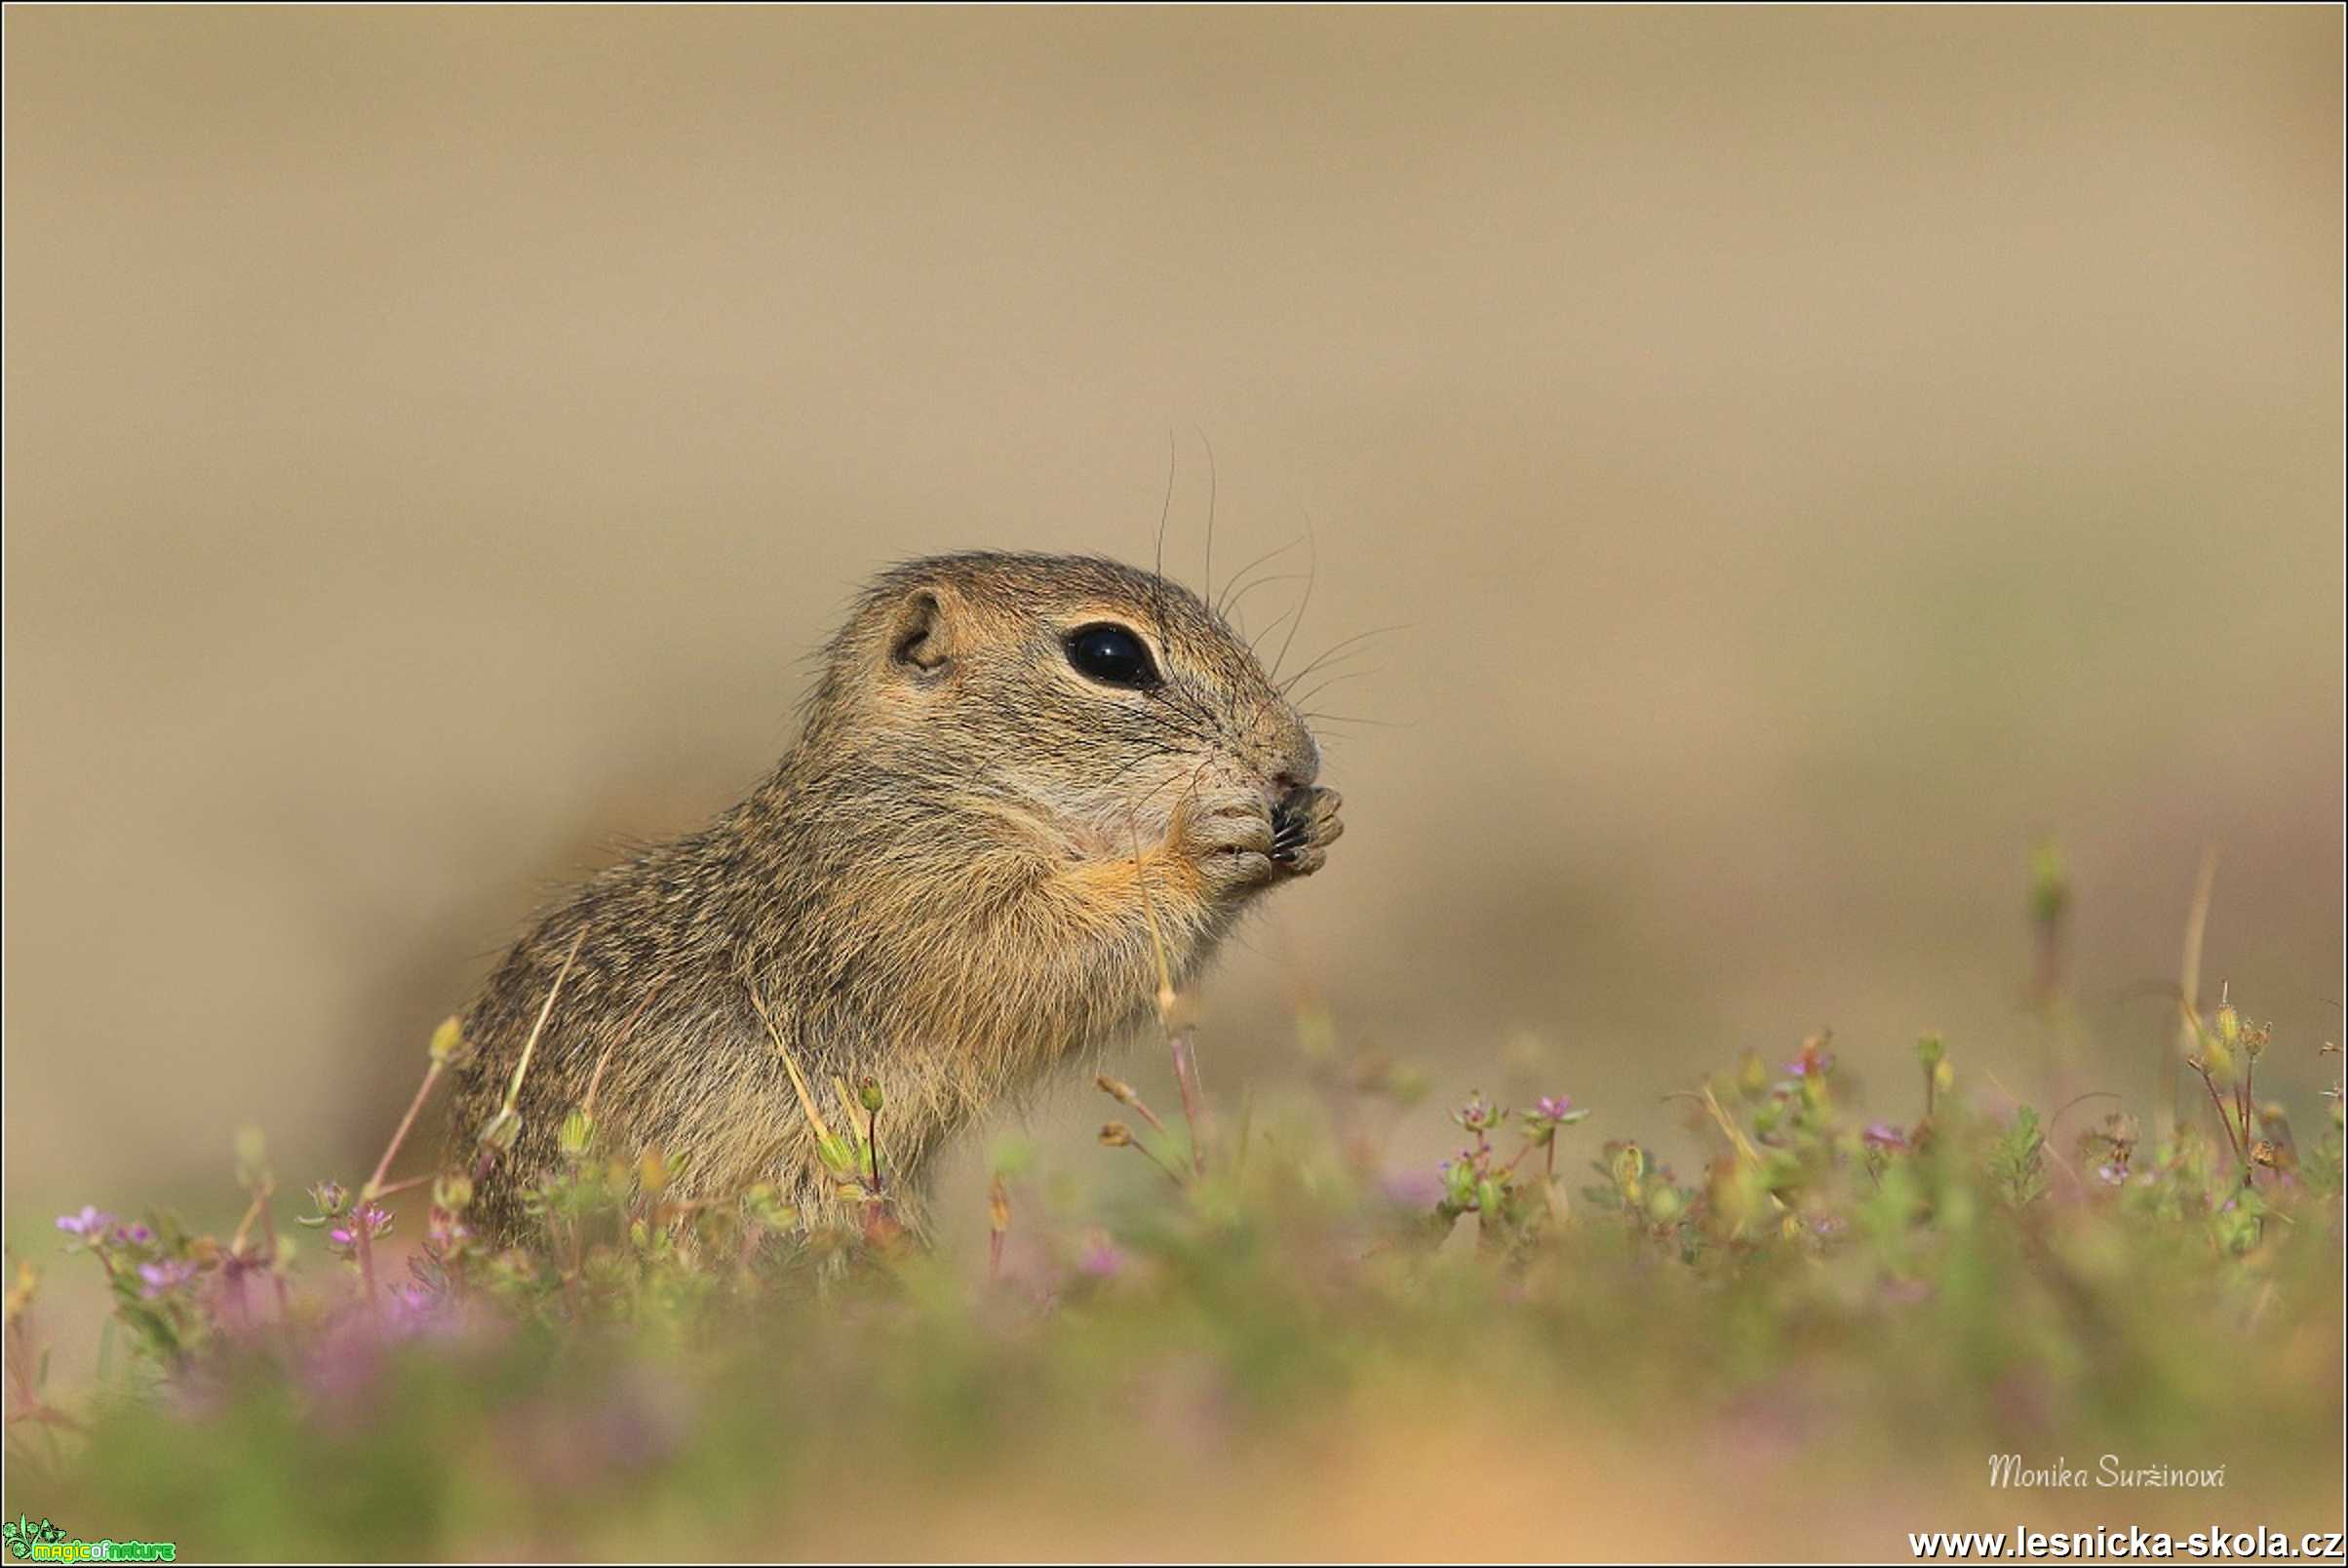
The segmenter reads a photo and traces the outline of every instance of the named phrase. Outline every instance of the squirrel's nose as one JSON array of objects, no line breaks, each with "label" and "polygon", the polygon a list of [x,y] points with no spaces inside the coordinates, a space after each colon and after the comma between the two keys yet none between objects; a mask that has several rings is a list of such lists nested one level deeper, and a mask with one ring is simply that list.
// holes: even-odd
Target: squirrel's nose
[{"label": "squirrel's nose", "polygon": [[1311,786],[1317,777],[1320,765],[1319,748],[1311,733],[1299,724],[1290,739],[1273,779],[1275,795],[1285,795]]}]

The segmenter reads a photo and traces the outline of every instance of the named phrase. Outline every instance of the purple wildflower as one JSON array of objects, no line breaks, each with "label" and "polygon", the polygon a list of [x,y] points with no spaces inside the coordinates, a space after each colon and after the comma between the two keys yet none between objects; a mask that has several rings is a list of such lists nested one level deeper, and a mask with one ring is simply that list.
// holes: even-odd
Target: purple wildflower
[{"label": "purple wildflower", "polygon": [[1498,1127],[1507,1116],[1506,1111],[1491,1107],[1477,1091],[1454,1115],[1454,1119],[1466,1129],[1479,1134]]},{"label": "purple wildflower", "polygon": [[1126,1256],[1104,1235],[1095,1234],[1088,1241],[1077,1262],[1077,1270],[1086,1275],[1098,1278],[1113,1277],[1122,1272]]},{"label": "purple wildflower", "polygon": [[377,1204],[368,1203],[362,1205],[343,1223],[328,1230],[328,1238],[334,1247],[348,1251],[358,1245],[362,1226],[369,1240],[379,1237],[389,1230],[392,1219],[391,1212]]},{"label": "purple wildflower", "polygon": [[1881,1151],[1904,1150],[1910,1146],[1905,1132],[1885,1122],[1878,1121],[1869,1125],[1862,1134],[1862,1140],[1868,1147]]},{"label": "purple wildflower", "polygon": [[59,1231],[93,1242],[101,1238],[115,1223],[114,1217],[86,1204],[77,1214],[59,1216],[55,1223]]},{"label": "purple wildflower", "polygon": [[166,1259],[140,1265],[137,1272],[143,1283],[142,1295],[150,1299],[181,1286],[194,1277],[196,1271],[192,1263],[182,1260]]}]

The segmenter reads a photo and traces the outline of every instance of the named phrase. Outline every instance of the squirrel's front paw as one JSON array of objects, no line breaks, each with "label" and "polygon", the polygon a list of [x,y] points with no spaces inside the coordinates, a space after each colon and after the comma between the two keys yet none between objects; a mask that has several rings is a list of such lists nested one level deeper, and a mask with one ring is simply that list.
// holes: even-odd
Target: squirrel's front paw
[{"label": "squirrel's front paw", "polygon": [[1261,794],[1252,791],[1187,800],[1176,811],[1173,838],[1186,861],[1193,867],[1211,895],[1230,895],[1262,885],[1274,879],[1275,823],[1273,809]]},{"label": "squirrel's front paw", "polygon": [[1271,858],[1278,873],[1290,876],[1307,876],[1319,869],[1326,861],[1327,846],[1343,834],[1344,825],[1339,815],[1343,798],[1334,790],[1321,787],[1307,787],[1292,792],[1272,810],[1273,834]]}]

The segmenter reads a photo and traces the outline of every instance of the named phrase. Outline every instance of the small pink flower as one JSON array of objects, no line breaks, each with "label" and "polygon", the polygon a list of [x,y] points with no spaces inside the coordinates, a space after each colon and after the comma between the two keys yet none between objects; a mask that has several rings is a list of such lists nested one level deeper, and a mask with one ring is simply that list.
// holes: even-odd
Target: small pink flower
[{"label": "small pink flower", "polygon": [[362,1205],[339,1223],[329,1228],[326,1235],[331,1246],[347,1256],[358,1247],[363,1230],[366,1238],[372,1240],[385,1235],[391,1227],[393,1217],[390,1211],[376,1204],[367,1203]]},{"label": "small pink flower", "polygon": [[1470,1095],[1469,1099],[1455,1113],[1453,1119],[1468,1131],[1480,1133],[1495,1129],[1506,1119],[1507,1111],[1491,1106],[1479,1092]]},{"label": "small pink flower", "polygon": [[193,1264],[182,1260],[161,1260],[140,1265],[137,1272],[143,1283],[142,1296],[152,1299],[184,1284],[194,1277],[196,1271]]}]

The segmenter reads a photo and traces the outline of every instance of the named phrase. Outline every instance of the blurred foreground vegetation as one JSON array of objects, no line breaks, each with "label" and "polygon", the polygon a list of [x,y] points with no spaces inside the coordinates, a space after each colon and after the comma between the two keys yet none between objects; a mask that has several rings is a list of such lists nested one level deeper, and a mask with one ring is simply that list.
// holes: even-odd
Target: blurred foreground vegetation
[{"label": "blurred foreground vegetation", "polygon": [[[62,1216],[71,1266],[104,1272],[114,1308],[96,1382],[48,1374],[36,1271],[11,1260],[8,1515],[97,1538],[177,1542],[180,1557],[766,1556],[1877,1554],[1903,1551],[1903,1529],[2123,1526],[2337,1528],[2341,1401],[2342,1116],[2336,1093],[2303,1132],[2256,1093],[2258,1060],[2286,1044],[2224,1005],[2181,1024],[2185,1111],[2157,1132],[2106,1095],[2042,1111],[1974,1091],[1960,1051],[1928,1038],[1882,1105],[1860,1107],[1824,1038],[1779,1061],[1749,1054],[1684,1096],[1710,1155],[1676,1172],[1562,1095],[1451,1107],[1460,1152],[1435,1171],[1392,1167],[1381,1151],[1404,1118],[1438,1117],[1396,1064],[1350,1054],[1323,1014],[1298,1021],[1318,1103],[1281,1117],[1157,1109],[1113,1078],[1100,1158],[1131,1176],[1087,1205],[999,1161],[983,1268],[929,1249],[887,1178],[885,1104],[860,1085],[806,1086],[840,1206],[802,1217],[763,1191],[723,1207],[674,1202],[665,1159],[604,1160],[585,1106],[565,1130],[570,1168],[540,1193],[540,1245],[498,1252],[466,1229],[467,1171],[391,1182],[397,1140],[369,1183],[281,1193],[254,1137],[239,1153],[250,1207],[229,1235],[193,1235],[171,1217]],[[2011,1451],[2035,1464],[2226,1470],[2221,1486],[2015,1492],[1988,1487],[1987,1458]],[[1165,1034],[1185,1086],[1193,1034],[1169,1013]],[[464,1046],[450,1026],[433,1043],[430,1082]]]}]

